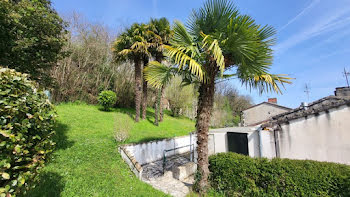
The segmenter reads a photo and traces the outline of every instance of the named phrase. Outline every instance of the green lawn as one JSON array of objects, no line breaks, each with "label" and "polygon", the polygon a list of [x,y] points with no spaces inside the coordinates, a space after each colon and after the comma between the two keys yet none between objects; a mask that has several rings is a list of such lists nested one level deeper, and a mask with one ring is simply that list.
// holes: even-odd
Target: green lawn
[{"label": "green lawn", "polygon": [[132,117],[134,113],[131,109],[116,109],[109,112],[100,111],[98,106],[70,104],[62,104],[57,107],[59,117],[56,140],[57,142],[57,148],[51,157],[51,159],[43,170],[40,176],[40,182],[37,187],[28,192],[27,196],[49,197],[64,196],[101,196],[105,197],[110,196],[165,196],[165,194],[138,180],[123,161],[117,150],[117,144],[113,138],[115,128],[121,124],[126,125],[130,128],[130,136],[126,143],[138,142],[171,137],[185,135],[194,130],[194,122],[186,118],[175,118],[165,115],[165,120],[157,127],[153,125],[153,112],[149,111],[147,118],[139,123],[134,123]]}]

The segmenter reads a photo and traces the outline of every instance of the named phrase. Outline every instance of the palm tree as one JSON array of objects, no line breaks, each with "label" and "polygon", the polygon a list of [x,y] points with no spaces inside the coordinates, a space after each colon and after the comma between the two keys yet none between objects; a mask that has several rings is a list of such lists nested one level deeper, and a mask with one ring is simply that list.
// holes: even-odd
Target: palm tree
[{"label": "palm tree", "polygon": [[[141,101],[142,109],[142,118],[143,120],[146,119],[147,106],[148,90],[148,86],[147,82],[143,77],[142,96],[142,103]],[[144,55],[143,60],[143,68],[145,69],[147,66],[149,62],[149,57],[148,55]]]},{"label": "palm tree", "polygon": [[[172,35],[172,31],[171,30],[169,21],[166,18],[162,17],[164,18],[156,19],[151,19],[150,24],[149,22],[150,28],[150,29],[153,33],[153,34],[151,39],[153,44],[151,48],[151,53],[155,60],[161,64],[163,63],[165,57],[163,53],[163,45],[165,44],[169,44],[169,41]],[[157,89],[157,96],[155,107],[155,120],[154,124],[158,126],[158,119],[160,123],[163,119],[163,111],[161,101],[163,97],[164,91],[164,86],[162,86]]]},{"label": "palm tree", "polygon": [[[169,45],[164,45],[166,55],[176,63],[179,71],[188,70],[192,75],[192,80],[200,81],[196,127],[197,136],[198,172],[200,179],[197,183],[197,187],[200,192],[205,192],[207,188],[209,171],[208,166],[208,135],[211,112],[213,107],[215,88],[215,83],[219,80],[225,78],[235,78],[248,88],[258,89],[260,93],[264,92],[273,91],[281,93],[280,85],[284,86],[284,83],[290,83],[291,78],[285,75],[271,74],[268,72],[272,63],[273,56],[271,47],[275,40],[271,37],[275,34],[275,30],[269,26],[260,26],[249,16],[240,14],[233,4],[227,0],[207,0],[201,8],[194,10],[186,27],[180,22],[175,22],[174,27],[174,36]],[[146,76],[154,76],[148,80],[157,85],[162,83],[161,79],[155,79],[156,76],[163,76],[158,73],[163,71],[160,69],[152,69],[154,73],[150,73]]]},{"label": "palm tree", "polygon": [[114,43],[112,50],[114,51],[115,58],[117,62],[127,61],[131,61],[134,63],[135,73],[135,84],[134,88],[135,94],[135,121],[139,123],[142,88],[141,86],[142,72],[142,68],[141,63],[144,57],[150,55],[148,50],[150,45],[145,37],[146,25],[134,23],[133,25],[120,35],[119,35]]}]

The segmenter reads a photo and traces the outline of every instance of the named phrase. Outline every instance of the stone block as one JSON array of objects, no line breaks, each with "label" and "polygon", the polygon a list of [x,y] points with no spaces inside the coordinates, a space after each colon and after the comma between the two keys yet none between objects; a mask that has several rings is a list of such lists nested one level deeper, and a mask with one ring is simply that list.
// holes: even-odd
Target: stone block
[{"label": "stone block", "polygon": [[185,164],[180,166],[175,167],[172,169],[174,178],[182,181],[195,173],[198,165],[193,162],[189,162]]}]

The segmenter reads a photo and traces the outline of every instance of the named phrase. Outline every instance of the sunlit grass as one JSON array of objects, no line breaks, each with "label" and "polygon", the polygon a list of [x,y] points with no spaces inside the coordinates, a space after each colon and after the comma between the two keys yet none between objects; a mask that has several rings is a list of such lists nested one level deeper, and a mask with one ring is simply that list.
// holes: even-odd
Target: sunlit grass
[{"label": "sunlit grass", "polygon": [[134,114],[133,110],[127,109],[115,109],[109,112],[100,111],[98,106],[70,104],[62,104],[57,106],[59,118],[56,138],[57,144],[57,150],[52,154],[51,159],[43,170],[40,176],[40,182],[36,188],[30,191],[27,196],[49,197],[62,196],[112,196],[165,196],[165,194],[138,180],[123,161],[117,149],[117,144],[114,139],[114,128],[121,122],[124,124],[129,124],[130,130],[129,134],[130,136],[126,143],[132,143],[185,135],[194,130],[194,122],[186,118],[175,118],[165,115],[164,122],[160,123],[159,127],[153,126],[153,113],[150,109],[146,120],[143,120],[139,123],[134,123],[132,117]]}]

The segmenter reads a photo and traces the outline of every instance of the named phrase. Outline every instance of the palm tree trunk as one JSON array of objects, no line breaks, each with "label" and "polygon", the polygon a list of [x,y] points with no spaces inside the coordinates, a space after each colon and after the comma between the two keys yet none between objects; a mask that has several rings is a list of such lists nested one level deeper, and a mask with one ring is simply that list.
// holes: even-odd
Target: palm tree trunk
[{"label": "palm tree trunk", "polygon": [[141,68],[141,62],[139,58],[135,58],[134,60],[135,68],[135,84],[134,88],[135,94],[135,122],[139,122],[140,114],[141,97],[142,93],[141,80],[142,73]]},{"label": "palm tree trunk", "polygon": [[197,134],[197,143],[198,165],[198,170],[200,177],[198,184],[198,189],[201,194],[205,193],[208,187],[209,166],[208,159],[208,139],[209,129],[211,114],[213,108],[215,88],[215,78],[217,71],[216,67],[212,72],[207,72],[210,74],[208,83],[202,83],[199,89],[198,107],[197,114],[197,120],[196,124]]},{"label": "palm tree trunk", "polygon": [[159,124],[159,119],[158,121],[159,116],[160,102],[160,94],[161,90],[159,89],[158,88],[157,93],[155,105],[155,118],[154,125],[158,126]]},{"label": "palm tree trunk", "polygon": [[[161,105],[161,96],[162,90],[160,89],[158,89],[157,92],[155,107],[155,118],[154,125],[158,126],[159,125],[160,113],[163,113],[161,112],[160,112],[162,108]],[[154,58],[160,63],[162,63],[162,56],[158,55]],[[162,122],[162,117],[161,120]],[[161,88],[163,89],[163,87]]]},{"label": "palm tree trunk", "polygon": [[160,95],[160,100],[159,104],[160,102],[159,107],[160,114],[159,117],[159,122],[162,122],[163,120],[163,114],[164,116],[163,109],[163,102],[162,104],[164,93],[164,91],[165,89],[163,85],[161,89],[160,92],[161,90]]},{"label": "palm tree trunk", "polygon": [[[143,81],[143,85],[142,92],[143,90],[142,103],[142,118],[143,120],[146,119],[147,105],[147,82],[144,78]],[[146,67],[149,61],[148,62],[148,58],[145,58],[143,61],[144,65],[143,66],[144,69]]]}]

